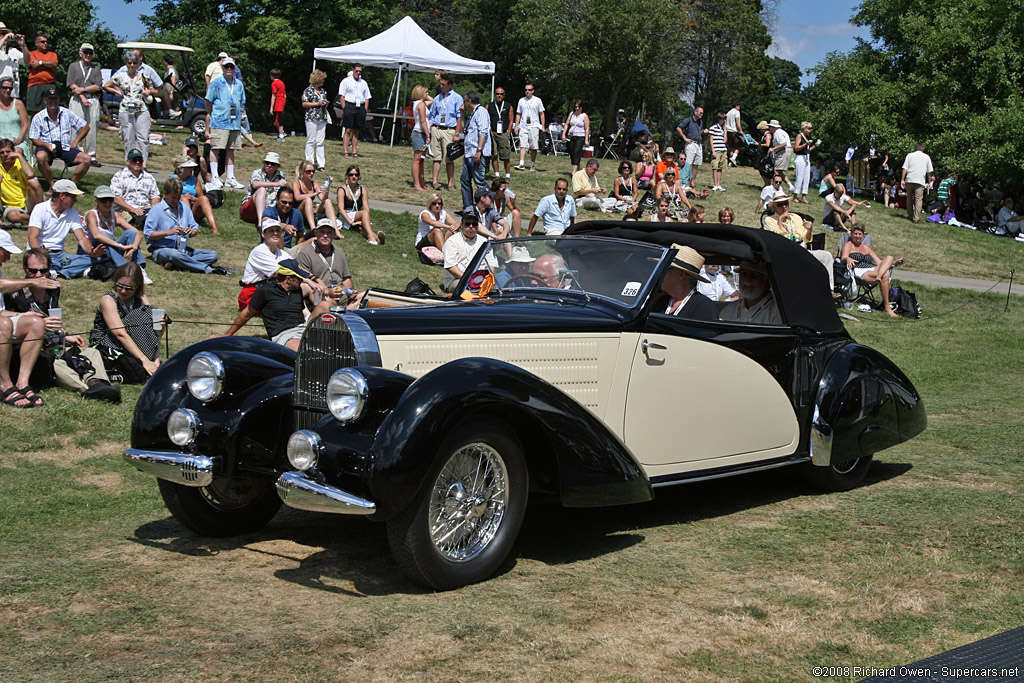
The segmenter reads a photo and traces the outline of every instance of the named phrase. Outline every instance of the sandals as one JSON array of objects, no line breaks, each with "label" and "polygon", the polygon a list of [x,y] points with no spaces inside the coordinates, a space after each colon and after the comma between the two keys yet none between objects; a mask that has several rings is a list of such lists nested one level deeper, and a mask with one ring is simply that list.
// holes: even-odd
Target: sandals
[{"label": "sandals", "polygon": [[906,258],[901,257],[894,262],[894,267],[900,266],[904,264],[906,260],[904,259]]},{"label": "sandals", "polygon": [[31,407],[41,407],[45,405],[44,401],[30,386],[26,385],[26,386],[17,388],[17,390],[23,397],[25,399],[31,402]]},{"label": "sandals", "polygon": [[[6,404],[19,409],[28,409],[34,407],[34,403],[31,402],[19,392],[17,388],[12,385],[10,388],[0,394],[0,399]],[[18,404],[22,401],[29,401],[27,404],[23,405]]]}]

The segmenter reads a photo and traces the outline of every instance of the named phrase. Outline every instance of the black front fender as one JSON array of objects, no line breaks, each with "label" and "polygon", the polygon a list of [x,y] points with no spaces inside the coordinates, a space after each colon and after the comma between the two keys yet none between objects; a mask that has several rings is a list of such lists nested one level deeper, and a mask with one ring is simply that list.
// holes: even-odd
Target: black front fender
[{"label": "black front fender", "polygon": [[[286,348],[265,340],[240,337],[207,340],[182,349],[160,366],[143,389],[133,417],[131,443],[134,448],[178,450],[167,438],[166,425],[169,415],[178,408],[190,408],[199,415],[202,426],[193,449],[206,455],[225,456],[228,468],[233,467],[237,454],[246,453],[267,464],[284,456],[284,444],[291,432],[291,406],[292,376],[295,353]],[[208,403],[200,402],[188,393],[185,376],[188,363],[200,351],[214,352],[225,366],[224,390],[219,397]]]},{"label": "black front fender", "polygon": [[812,424],[812,456],[816,464],[827,464],[869,455],[907,440],[924,431],[928,422],[923,402],[911,381],[893,362],[877,351],[862,345],[852,343],[843,347],[830,358],[820,380]]},{"label": "black front fender", "polygon": [[388,518],[408,505],[424,485],[439,456],[438,447],[457,425],[473,416],[484,415],[505,422],[519,439],[530,466],[534,482],[557,490],[564,505],[574,507],[604,506],[647,501],[654,496],[643,469],[621,441],[595,416],[570,397],[538,377],[513,365],[492,359],[465,358],[438,367],[409,386],[379,428],[368,460],[367,483],[371,496],[379,505],[378,519]]}]

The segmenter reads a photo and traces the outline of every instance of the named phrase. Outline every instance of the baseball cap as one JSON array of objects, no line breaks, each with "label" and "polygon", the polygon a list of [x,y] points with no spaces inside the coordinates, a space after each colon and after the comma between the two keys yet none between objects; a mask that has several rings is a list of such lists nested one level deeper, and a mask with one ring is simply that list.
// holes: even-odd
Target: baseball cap
[{"label": "baseball cap", "polygon": [[58,96],[57,90],[54,86],[50,86],[50,87],[44,90],[43,95],[44,99],[54,97],[52,98],[57,98]]},{"label": "baseball cap", "polygon": [[327,227],[333,230],[336,229],[336,225],[335,221],[327,217],[325,217],[318,220],[316,224],[315,228]]},{"label": "baseball cap", "polygon": [[198,147],[199,143],[196,137],[192,136],[186,138],[184,142],[185,146],[193,146]]},{"label": "baseball cap", "polygon": [[128,150],[126,157],[129,160],[136,159],[134,158],[143,159],[144,158],[142,153],[138,148],[133,148]]},{"label": "baseball cap", "polygon": [[228,58],[228,54],[227,53],[222,51],[223,52],[219,52],[218,57],[218,59],[224,59]]},{"label": "baseball cap", "polygon": [[470,223],[477,224],[479,223],[479,218],[475,210],[465,210],[462,216],[462,223],[466,224]]},{"label": "baseball cap", "polygon": [[221,61],[221,66],[223,67],[232,66],[236,66],[235,62],[231,59],[231,58],[227,57]]},{"label": "baseball cap", "polygon": [[11,254],[23,253],[21,249],[14,245],[13,241],[8,232],[5,230],[0,229],[0,248]]},{"label": "baseball cap", "polygon": [[109,185],[99,185],[94,191],[94,197],[97,199],[111,199],[115,197]]},{"label": "baseball cap", "polygon": [[486,196],[493,196],[496,194],[485,187],[480,187],[475,191],[474,196],[474,200],[478,200]]},{"label": "baseball cap", "polygon": [[263,222],[261,226],[261,233],[272,227],[282,228],[281,222],[273,218],[269,218]]},{"label": "baseball cap", "polygon": [[90,43],[83,43],[80,47],[80,52],[89,51],[95,51],[93,45]]},{"label": "baseball cap", "polygon": [[55,182],[52,187],[52,193],[63,193],[75,195],[82,195],[85,193],[77,188],[76,184],[72,181],[67,179],[62,179]]},{"label": "baseball cap", "polygon": [[300,266],[297,260],[293,259],[286,259],[278,262],[278,275],[290,275],[298,277],[303,280],[311,277],[311,274]]}]

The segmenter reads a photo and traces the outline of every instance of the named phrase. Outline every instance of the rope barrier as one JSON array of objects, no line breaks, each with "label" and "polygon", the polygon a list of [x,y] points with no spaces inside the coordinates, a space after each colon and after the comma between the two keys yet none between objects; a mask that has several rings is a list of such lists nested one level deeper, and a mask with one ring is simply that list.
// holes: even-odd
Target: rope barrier
[{"label": "rope barrier", "polygon": [[[881,324],[895,324],[920,323],[940,319],[945,317],[975,303],[975,300],[989,293],[1005,281],[1007,276],[1004,276],[994,283],[987,289],[981,292],[977,292],[977,296],[970,298],[961,305],[942,313],[916,319],[905,318],[901,316],[899,320],[880,320],[868,319],[862,320],[855,317],[855,322],[863,322]],[[1010,280],[1008,288],[1005,312],[1009,311],[1009,298],[1012,291],[1012,280],[1014,272],[1012,268],[1008,275]]]}]

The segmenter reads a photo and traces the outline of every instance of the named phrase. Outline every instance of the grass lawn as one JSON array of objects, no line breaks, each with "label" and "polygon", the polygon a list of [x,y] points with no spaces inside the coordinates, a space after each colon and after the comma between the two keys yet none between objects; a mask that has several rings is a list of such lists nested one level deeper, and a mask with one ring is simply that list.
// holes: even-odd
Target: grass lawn
[{"label": "grass lawn", "polygon": [[[93,405],[61,390],[46,391],[47,408],[24,412],[0,406],[0,672],[10,681],[93,680],[485,680],[812,680],[812,666],[893,667],[1018,626],[1024,609],[1022,426],[1017,409],[1024,371],[1012,360],[1024,331],[1024,305],[1016,296],[1005,313],[1003,297],[916,287],[926,319],[891,323],[875,312],[847,325],[854,337],[891,357],[915,382],[929,410],[930,429],[909,443],[879,454],[864,486],[843,494],[815,495],[789,470],[661,490],[653,503],[611,509],[564,510],[546,501],[532,501],[520,540],[502,573],[485,583],[442,594],[425,593],[406,582],[391,559],[382,527],[357,519],[283,510],[262,532],[234,539],[199,539],[170,519],[152,479],[121,460],[138,388],[126,387],[122,406]],[[915,227],[896,213],[875,207],[865,213],[879,252],[903,254],[917,270],[997,279],[1016,262],[1017,243],[941,226]],[[178,322],[170,327],[171,351],[206,336],[235,317],[237,279],[157,271],[149,296]],[[343,242],[359,286],[401,287],[416,274],[436,285],[441,271],[418,264],[412,249],[414,217],[378,212],[373,221],[389,235],[384,247],[370,247],[353,232]],[[409,184],[409,150],[363,145],[363,178],[374,197],[421,203]],[[217,248],[228,265],[240,268],[255,240],[254,229],[236,219],[241,193],[230,193],[218,216],[222,237],[200,236],[196,246]],[[70,330],[87,332],[104,284],[87,280],[66,283],[62,301]],[[728,200],[741,217],[752,215],[758,189],[751,171],[727,171],[726,192],[705,202],[710,216]],[[543,172],[513,175],[523,208],[531,208],[569,163],[563,157],[542,159]],[[254,169],[263,150],[280,149],[288,167],[300,159],[302,138],[240,153],[239,169]],[[740,386],[701,387],[725,405]],[[339,144],[329,143],[328,169],[341,177]],[[156,169],[167,163],[166,147],[151,160]],[[109,155],[114,133],[100,133]],[[90,173],[85,184],[91,190],[102,178]]]}]

